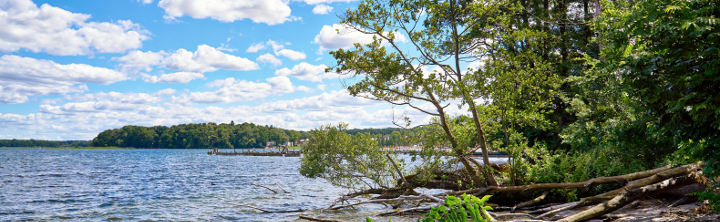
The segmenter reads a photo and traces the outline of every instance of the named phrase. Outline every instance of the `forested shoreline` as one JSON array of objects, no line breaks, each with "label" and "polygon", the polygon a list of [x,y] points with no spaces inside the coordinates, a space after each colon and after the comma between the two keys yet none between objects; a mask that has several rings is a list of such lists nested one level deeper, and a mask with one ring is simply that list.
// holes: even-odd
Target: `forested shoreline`
[{"label": "forested shoreline", "polygon": [[0,147],[53,147],[51,148],[58,147],[87,147],[90,145],[90,141],[82,140],[70,140],[62,141],[46,140],[24,139],[0,139]]},{"label": "forested shoreline", "polygon": [[[214,148],[259,148],[268,146],[299,145],[308,138],[309,132],[304,131],[284,129],[271,126],[248,123],[237,124],[231,123],[204,123],[184,124],[169,126],[154,126],[150,127],[130,125],[115,129],[106,130],[100,133],[90,142],[90,146],[101,147],[161,148],[199,149]],[[368,133],[374,135],[381,145],[392,146],[407,145],[406,139],[411,131],[399,128],[383,128],[379,129],[352,129],[349,134]]]},{"label": "forested shoreline", "polygon": [[[309,131],[291,130],[265,125],[260,125],[249,123],[236,124],[232,123],[200,123],[182,124],[170,126],[138,126],[130,125],[119,128],[104,130],[91,140],[48,140],[26,139],[0,139],[0,147],[45,147],[49,148],[62,147],[114,147],[137,148],[167,148],[190,149],[225,148],[259,148],[266,147],[270,141],[276,146],[289,145],[299,146],[309,135]],[[348,129],[348,133],[353,135],[365,133],[372,135],[380,146],[405,146],[417,143],[413,138],[418,129],[406,129],[394,127],[374,128]]]}]

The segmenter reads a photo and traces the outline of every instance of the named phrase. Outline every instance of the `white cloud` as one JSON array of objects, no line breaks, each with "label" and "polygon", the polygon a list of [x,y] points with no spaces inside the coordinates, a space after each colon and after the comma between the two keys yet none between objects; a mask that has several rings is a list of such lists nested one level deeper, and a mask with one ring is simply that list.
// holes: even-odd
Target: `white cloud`
[{"label": "white cloud", "polygon": [[255,53],[265,48],[265,44],[261,42],[262,43],[256,43],[250,46],[250,47],[245,51],[251,53]]},{"label": "white cloud", "polygon": [[276,54],[280,56],[283,56],[292,60],[299,60],[304,59],[306,58],[306,54],[304,53],[288,49],[282,49],[276,52]]},{"label": "white cloud", "polygon": [[188,99],[192,102],[199,103],[228,103],[242,101],[249,101],[267,97],[274,95],[279,95],[293,92],[294,88],[289,78],[282,76],[277,76],[266,79],[266,82],[254,82],[243,80],[239,80],[232,78],[214,81],[208,84],[209,87],[217,88],[217,90],[208,92],[191,92]]},{"label": "white cloud", "polygon": [[232,22],[238,20],[249,19],[256,23],[265,23],[269,25],[274,25],[283,23],[292,19],[290,15],[291,11],[287,1],[277,0],[245,0],[241,1],[227,0],[161,0],[157,5],[164,9],[167,18],[172,19],[187,15],[196,19],[209,18],[225,22]]},{"label": "white cloud", "polygon": [[[332,26],[324,25],[318,34],[314,37],[314,42],[320,46],[320,51],[329,50],[334,50],[342,48],[344,49],[352,47],[354,43],[367,44],[373,42],[373,35],[362,33],[348,26],[339,24],[333,24]],[[408,42],[405,36],[399,33],[395,33],[395,41],[400,42]]]},{"label": "white cloud", "polygon": [[5,55],[0,58],[0,97],[0,103],[23,103],[28,101],[29,97],[33,96],[53,94],[65,94],[85,91],[88,87],[83,83],[91,83],[108,84],[128,79],[125,74],[106,68],[96,67],[84,64],[58,64],[49,60],[41,60],[27,57],[23,57],[12,55]]},{"label": "white cloud", "polygon": [[195,52],[191,52],[185,49],[179,49],[171,53],[166,53],[162,51],[158,52],[150,52],[134,51],[122,57],[113,58],[115,60],[123,62],[120,66],[123,70],[144,71],[150,71],[153,66],[162,65],[163,68],[182,71],[203,73],[215,71],[220,69],[246,71],[259,69],[259,65],[251,60],[245,58],[227,54],[216,48],[203,44],[198,46]]},{"label": "white cloud", "polygon": [[326,79],[333,78],[338,78],[339,75],[332,73],[326,73],[325,70],[327,66],[322,64],[320,65],[312,65],[306,62],[302,62],[299,64],[295,65],[292,69],[284,68],[275,71],[275,75],[284,76],[292,76],[302,80],[317,82],[321,81],[324,77]]},{"label": "white cloud", "polygon": [[297,92],[298,91],[305,92],[312,92],[313,90],[314,89],[304,86],[300,86],[296,87]]},{"label": "white cloud", "polygon": [[175,89],[169,88],[165,88],[167,89],[163,89],[156,92],[157,95],[163,96],[175,94],[177,91]]},{"label": "white cloud", "polygon": [[138,0],[138,2],[141,2],[143,4],[149,4],[153,3],[153,0]]},{"label": "white cloud", "polygon": [[24,49],[34,52],[43,52],[55,55],[88,55],[94,52],[107,53],[119,53],[142,47],[142,41],[147,39],[147,31],[142,29],[136,24],[128,20],[119,20],[113,23],[105,22],[87,22],[91,15],[70,12],[63,9],[46,4],[42,5],[38,8],[31,0],[7,0],[0,5],[0,30],[0,51],[7,52],[12,52]]},{"label": "white cloud", "polygon": [[194,72],[211,72],[219,69],[236,70],[246,71],[259,69],[259,64],[245,58],[235,56],[227,54],[210,46],[202,44],[198,46],[196,51],[192,53],[184,49],[179,49],[165,59],[164,63],[166,67],[170,69]]},{"label": "white cloud", "polygon": [[320,5],[316,5],[312,10],[313,13],[316,14],[327,14],[333,10],[333,7],[323,4],[318,4]]},{"label": "white cloud", "polygon": [[116,57],[111,60],[123,62],[120,66],[123,71],[130,72],[137,72],[139,71],[150,72],[155,65],[161,64],[164,59],[168,54],[163,51],[155,52],[149,51],[145,52],[138,50],[130,52],[126,55],[121,57]]},{"label": "white cloud", "polygon": [[282,64],[282,61],[271,54],[267,53],[266,53],[257,57],[256,61],[267,63],[271,64],[275,66],[278,66]]},{"label": "white cloud", "polygon": [[355,0],[303,0],[305,3],[313,5],[314,4],[328,3],[341,2],[348,2],[357,1]]},{"label": "white cloud", "polygon": [[[267,45],[271,47],[273,51],[277,51],[284,48],[285,46],[282,44],[272,40],[268,40],[266,43]],[[290,43],[285,43],[288,44]]]},{"label": "white cloud", "polygon": [[320,45],[320,50],[334,50],[342,48],[347,48],[352,47],[354,43],[366,44],[372,42],[372,35],[364,34],[340,24],[333,24],[332,26],[324,25],[319,33],[314,37],[314,42]]},{"label": "white cloud", "polygon": [[[271,125],[284,128],[309,130],[324,124],[334,124],[341,121],[349,123],[351,127],[384,127],[391,126],[392,114],[399,111],[392,109],[380,102],[350,96],[345,90],[326,92],[312,96],[290,100],[268,101],[255,106],[243,105],[225,107],[211,106],[199,106],[195,104],[174,102],[175,96],[170,97],[175,91],[168,88],[152,93],[124,93],[114,92],[67,96],[68,102],[55,105],[44,104],[39,113],[22,114],[6,113],[0,112],[0,125],[5,126],[0,129],[1,135],[23,135],[16,138],[57,139],[91,139],[103,130],[130,125],[150,126],[155,125],[171,125],[187,123],[216,122],[250,122],[262,125]],[[242,81],[232,79],[218,82],[218,87],[238,84]],[[280,77],[269,81],[282,84],[287,81]]]},{"label": "white cloud", "polygon": [[163,74],[159,76],[149,75],[143,75],[143,80],[147,82],[156,83],[160,82],[165,83],[187,83],[193,80],[198,79],[203,79],[206,77],[202,73],[190,72],[177,72],[173,73]]},{"label": "white cloud", "polygon": [[[292,60],[298,60],[305,59],[306,55],[305,53],[285,48],[286,45],[290,45],[290,43],[281,43],[271,40],[267,40],[266,42],[256,43],[250,46],[245,52],[257,52],[266,48],[267,47],[271,48],[275,56],[282,56]],[[267,53],[263,55],[265,62],[269,62],[271,59]],[[274,60],[272,64],[276,64],[278,62]],[[278,58],[272,57],[276,59]]]}]

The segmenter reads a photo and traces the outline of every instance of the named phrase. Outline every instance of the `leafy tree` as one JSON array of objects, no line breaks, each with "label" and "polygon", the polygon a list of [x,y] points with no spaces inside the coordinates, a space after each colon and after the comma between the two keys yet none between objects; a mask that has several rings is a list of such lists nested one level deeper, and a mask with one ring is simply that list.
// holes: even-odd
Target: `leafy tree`
[{"label": "leafy tree", "polygon": [[[657,157],[649,161],[657,161],[669,153],[675,152],[673,160],[681,162],[701,159],[706,161],[705,173],[712,179],[720,175],[718,148],[720,144],[720,80],[718,76],[720,69],[720,49],[716,46],[720,39],[720,7],[716,1],[706,0],[679,1],[673,0],[659,0],[655,1],[643,0],[634,4],[607,2],[603,5],[604,12],[595,25],[600,35],[599,42],[602,46],[601,58],[597,63],[601,70],[599,78],[611,80],[625,93],[620,97],[634,104],[630,113],[634,114],[629,120],[635,123],[638,129],[661,146],[657,149],[649,149],[645,155]],[[711,193],[705,196],[720,203],[720,197]],[[714,181],[714,186],[719,186],[718,181]]]},{"label": "leafy tree", "polygon": [[314,178],[318,177],[327,179],[332,184],[349,188],[383,188],[387,189],[394,185],[394,181],[389,179],[388,173],[392,171],[391,165],[385,155],[388,152],[382,150],[369,134],[359,133],[361,134],[351,135],[346,132],[347,128],[347,124],[341,124],[337,126],[323,126],[310,132],[309,142],[302,148],[303,154],[300,171],[303,176]]}]

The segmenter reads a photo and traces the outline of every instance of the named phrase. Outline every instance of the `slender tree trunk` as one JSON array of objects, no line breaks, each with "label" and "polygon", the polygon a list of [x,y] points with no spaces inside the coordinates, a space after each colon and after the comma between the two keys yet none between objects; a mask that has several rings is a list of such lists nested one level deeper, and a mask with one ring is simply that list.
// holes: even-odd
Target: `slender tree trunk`
[{"label": "slender tree trunk", "polygon": [[[457,78],[457,85],[464,99],[470,107],[477,132],[477,139],[483,154],[483,164],[482,171],[488,185],[497,186],[498,184],[491,171],[490,164],[484,132],[479,120],[479,115],[472,97],[469,93],[467,88],[462,78],[462,71],[460,68],[460,37],[458,33],[456,21],[453,18],[452,23],[454,43],[455,74]],[[464,156],[465,153],[455,148],[458,156],[461,156],[461,161],[466,162],[470,165],[468,160]],[[451,1],[451,9],[453,14],[456,13],[454,5],[455,5],[455,1]],[[454,15],[451,17],[455,18],[458,16]]]},{"label": "slender tree trunk", "polygon": [[449,127],[444,109],[437,101],[434,96],[431,92],[427,91],[428,96],[433,100],[433,105],[437,108],[442,127],[450,142],[453,150],[474,182],[478,185],[487,185],[483,181],[479,176],[477,172],[472,165],[463,155],[462,151],[459,150],[457,141]]}]

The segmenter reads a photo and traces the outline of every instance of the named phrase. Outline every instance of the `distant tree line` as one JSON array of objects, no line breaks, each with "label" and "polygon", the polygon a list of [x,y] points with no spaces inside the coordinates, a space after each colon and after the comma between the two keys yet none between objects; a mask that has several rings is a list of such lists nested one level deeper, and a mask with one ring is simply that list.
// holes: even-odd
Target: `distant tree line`
[{"label": "distant tree line", "polygon": [[377,128],[355,129],[348,129],[346,132],[351,135],[364,134],[369,134],[373,140],[376,140],[380,146],[408,146],[413,145],[418,143],[418,137],[417,133],[423,127],[417,127],[409,129],[388,127],[386,128]]},{"label": "distant tree line", "polygon": [[[102,147],[114,146],[119,147],[150,148],[251,148],[265,147],[269,141],[280,145],[289,142],[296,144],[302,139],[308,138],[308,132],[284,129],[271,126],[265,126],[248,123],[236,124],[232,122],[219,124],[213,123],[185,124],[170,126],[155,126],[149,127],[128,125],[121,128],[105,130],[99,134],[89,143],[93,146]],[[398,128],[385,128],[381,129],[351,129],[353,134],[363,133],[372,134],[381,145],[388,146],[409,145],[404,138],[408,138],[411,131]]]},{"label": "distant tree line", "polygon": [[42,140],[28,139],[2,139],[0,142],[0,147],[89,147],[90,141],[75,140],[59,141]]},{"label": "distant tree line", "polygon": [[170,126],[154,126],[150,127],[136,126],[131,125],[116,129],[105,130],[99,134],[92,140],[91,145],[100,147],[107,146],[145,148],[249,148],[265,147],[267,142],[274,142],[278,144],[283,144],[290,141],[294,142],[306,137],[306,132],[278,128],[271,126],[263,126],[250,123],[235,124],[232,122],[219,124],[213,123],[185,124]]}]

